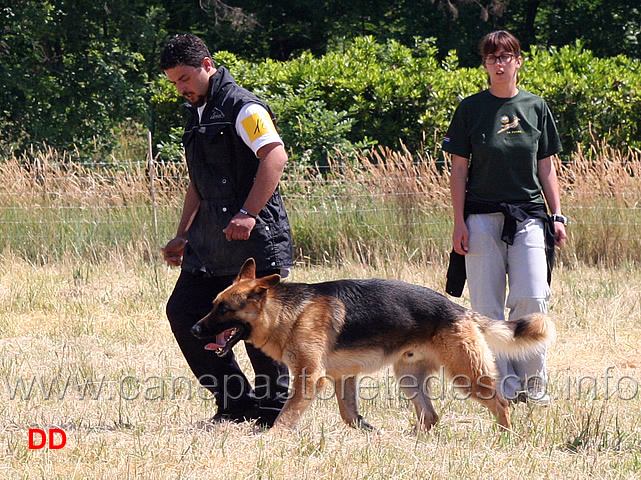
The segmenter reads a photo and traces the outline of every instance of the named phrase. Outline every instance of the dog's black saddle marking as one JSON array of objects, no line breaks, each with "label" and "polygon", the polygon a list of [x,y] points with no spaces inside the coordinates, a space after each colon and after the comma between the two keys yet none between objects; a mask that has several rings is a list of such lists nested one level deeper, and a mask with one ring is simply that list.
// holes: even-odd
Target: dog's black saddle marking
[{"label": "dog's black saddle marking", "polygon": [[436,331],[449,325],[465,311],[464,307],[452,302],[442,295],[428,288],[399,281],[374,278],[359,280],[342,280],[306,285],[312,294],[335,297],[342,302],[346,311],[346,318],[335,345],[335,349],[381,346],[387,351],[393,351],[402,345],[406,345],[414,339],[422,339],[431,338]]}]

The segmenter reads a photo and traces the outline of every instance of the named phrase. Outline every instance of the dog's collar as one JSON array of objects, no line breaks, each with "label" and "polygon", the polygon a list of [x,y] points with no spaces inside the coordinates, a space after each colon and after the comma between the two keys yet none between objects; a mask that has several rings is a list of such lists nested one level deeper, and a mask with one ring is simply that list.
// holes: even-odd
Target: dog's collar
[{"label": "dog's collar", "polygon": [[266,340],[258,349],[262,350],[262,349],[270,340],[273,334],[273,330],[272,330]]}]

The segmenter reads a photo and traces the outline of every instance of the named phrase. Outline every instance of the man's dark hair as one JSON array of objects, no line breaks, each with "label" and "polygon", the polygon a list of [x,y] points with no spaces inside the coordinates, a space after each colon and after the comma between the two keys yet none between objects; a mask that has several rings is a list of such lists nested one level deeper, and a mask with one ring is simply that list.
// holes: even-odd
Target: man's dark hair
[{"label": "man's dark hair", "polygon": [[202,60],[206,57],[211,57],[210,53],[206,45],[198,36],[191,34],[179,34],[172,38],[163,49],[160,59],[160,66],[163,71],[173,68],[180,65],[185,65],[197,68],[201,66]]}]

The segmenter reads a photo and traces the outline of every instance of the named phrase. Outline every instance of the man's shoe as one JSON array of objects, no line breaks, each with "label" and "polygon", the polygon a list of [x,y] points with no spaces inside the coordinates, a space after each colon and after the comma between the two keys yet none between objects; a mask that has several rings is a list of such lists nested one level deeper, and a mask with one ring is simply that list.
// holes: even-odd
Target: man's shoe
[{"label": "man's shoe", "polygon": [[241,410],[232,410],[222,409],[217,412],[210,420],[211,423],[224,423],[228,422],[235,423],[241,423],[256,420],[259,416],[256,408],[248,408]]},{"label": "man's shoe", "polygon": [[282,409],[282,406],[277,407],[273,407],[261,405],[257,410],[259,417],[257,420],[257,425],[266,428],[271,428],[274,424],[276,420]]},{"label": "man's shoe", "polygon": [[528,396],[526,391],[517,391],[519,392],[515,392],[515,396],[511,398],[510,399],[511,402],[515,404],[522,403],[527,403],[528,399]]},{"label": "man's shoe", "polygon": [[251,422],[255,421],[258,426],[265,428],[271,428],[273,425],[280,412],[280,408],[264,407],[253,407],[242,410],[220,410],[210,419],[210,423],[216,424],[229,422],[234,423],[238,423]]},{"label": "man's shoe", "polygon": [[551,405],[552,401],[550,396],[544,390],[536,389],[528,389],[527,394],[527,401],[530,405],[537,406],[546,407]]},{"label": "man's shoe", "polygon": [[546,407],[551,405],[552,401],[550,396],[543,390],[531,388],[529,389],[516,392],[516,395],[510,400],[515,404],[523,402],[532,406],[537,406]]}]

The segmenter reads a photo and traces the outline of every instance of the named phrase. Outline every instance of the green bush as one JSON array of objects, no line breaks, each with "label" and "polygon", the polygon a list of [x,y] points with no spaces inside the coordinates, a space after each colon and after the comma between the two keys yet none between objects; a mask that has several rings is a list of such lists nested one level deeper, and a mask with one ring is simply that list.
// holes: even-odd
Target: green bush
[{"label": "green bush", "polygon": [[[287,62],[269,60],[259,63],[247,62],[225,51],[215,55],[215,63],[227,66],[240,84],[250,89],[270,104],[278,119],[279,130],[295,161],[308,165],[327,164],[327,157],[335,156],[337,150],[345,154],[376,145],[398,149],[403,145],[411,151],[433,153],[438,152],[441,139],[460,100],[487,87],[487,77],[482,68],[458,68],[457,52],[451,52],[443,62],[437,62],[434,40],[417,40],[413,49],[394,41],[379,44],[370,36],[355,40],[348,48],[318,57],[306,54]],[[557,121],[567,160],[578,145],[588,149],[592,135],[618,148],[641,148],[641,62],[621,56],[613,58],[597,58],[577,43],[570,47],[546,50],[534,48],[524,54],[525,60],[521,75],[521,87],[546,99]],[[169,138],[170,127],[176,127],[176,95],[159,78],[154,99],[159,137],[166,142]]]},{"label": "green bush", "polygon": [[615,148],[641,147],[641,62],[621,56],[610,58],[596,58],[591,52],[586,50],[577,42],[576,46],[546,50],[532,49],[524,65],[523,86],[546,99],[555,116],[566,151],[580,143],[585,149],[590,145],[593,135]]}]

